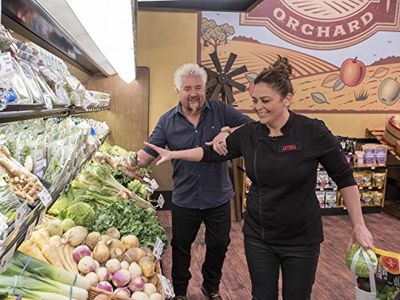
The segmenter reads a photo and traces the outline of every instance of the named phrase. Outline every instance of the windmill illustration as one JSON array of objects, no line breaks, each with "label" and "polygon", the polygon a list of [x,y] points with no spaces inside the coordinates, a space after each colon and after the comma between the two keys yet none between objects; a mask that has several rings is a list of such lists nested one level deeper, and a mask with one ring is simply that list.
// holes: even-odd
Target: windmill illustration
[{"label": "windmill illustration", "polygon": [[208,95],[210,99],[219,99],[221,93],[221,100],[232,106],[235,101],[232,90],[233,86],[234,87],[243,93],[247,87],[231,78],[246,72],[247,72],[247,67],[244,65],[238,68],[231,71],[231,69],[237,56],[237,55],[231,52],[223,70],[221,64],[216,52],[210,53],[210,57],[214,65],[216,72],[208,68],[203,66],[207,73],[208,73],[209,79],[206,85]]}]

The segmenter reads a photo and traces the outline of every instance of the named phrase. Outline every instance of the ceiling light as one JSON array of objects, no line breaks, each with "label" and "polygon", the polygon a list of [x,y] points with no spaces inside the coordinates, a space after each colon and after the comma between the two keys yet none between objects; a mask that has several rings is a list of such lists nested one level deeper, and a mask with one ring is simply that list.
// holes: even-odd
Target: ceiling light
[{"label": "ceiling light", "polygon": [[102,0],[66,0],[69,5],[83,26],[104,55],[109,62],[118,74],[125,82],[130,83],[136,79],[135,47],[134,30],[134,18],[136,10],[135,0],[120,0],[116,1]]}]

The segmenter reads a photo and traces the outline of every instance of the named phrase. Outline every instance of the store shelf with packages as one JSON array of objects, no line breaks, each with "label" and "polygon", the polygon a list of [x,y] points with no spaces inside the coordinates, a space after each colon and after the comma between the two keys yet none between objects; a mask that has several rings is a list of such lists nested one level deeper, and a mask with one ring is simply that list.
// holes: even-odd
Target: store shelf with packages
[{"label": "store shelf with packages", "polygon": [[[354,171],[354,176],[356,180],[360,194],[360,198],[362,209],[364,213],[380,213],[384,204],[385,192],[387,173],[387,167],[383,165],[354,165],[352,167]],[[326,215],[347,214],[347,210],[343,206],[343,201],[336,185],[328,175],[322,166],[319,166],[317,173],[317,184],[315,188],[316,195],[320,203],[322,215]]]},{"label": "store shelf with packages", "polygon": [[400,161],[400,156],[399,154],[395,152],[395,147],[391,146],[388,143],[387,144],[383,138],[383,136],[385,132],[385,130],[381,129],[371,129],[367,128],[366,131],[366,136],[375,138],[378,142],[386,146],[387,146],[388,150],[397,160],[398,161]]},{"label": "store shelf with packages", "polygon": [[7,104],[2,110],[0,107],[0,123],[6,123],[25,120],[34,119],[46,118],[53,117],[65,117],[73,115],[79,115],[83,114],[92,113],[109,110],[110,108],[109,106],[99,107],[90,107],[86,109],[81,107],[56,105],[52,109],[48,109],[42,104]]},{"label": "store shelf with packages", "polygon": [[[40,203],[35,206],[32,210],[27,209],[17,216],[16,223],[21,223],[17,227],[13,229],[3,241],[0,247],[0,272],[11,258],[14,252],[24,240],[29,238],[35,226],[41,223],[47,211],[59,197],[64,190],[68,187],[70,183],[80,171],[83,166],[87,163],[98,149],[100,145],[104,143],[110,133],[108,131],[96,145],[91,146],[87,153],[75,169],[69,172],[61,184],[52,190],[50,194],[45,192],[42,195]],[[46,187],[46,182],[43,183]]]}]

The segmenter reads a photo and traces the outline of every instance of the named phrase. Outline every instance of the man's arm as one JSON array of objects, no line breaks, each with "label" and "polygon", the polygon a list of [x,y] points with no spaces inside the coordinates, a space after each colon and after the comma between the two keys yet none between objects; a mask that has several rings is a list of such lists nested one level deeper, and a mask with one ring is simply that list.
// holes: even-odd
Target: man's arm
[{"label": "man's arm", "polygon": [[127,164],[126,169],[133,173],[137,171],[139,168],[146,167],[152,163],[155,159],[155,157],[149,154],[142,149],[136,153],[137,157],[136,156],[136,161],[131,161],[130,165],[128,165]]}]

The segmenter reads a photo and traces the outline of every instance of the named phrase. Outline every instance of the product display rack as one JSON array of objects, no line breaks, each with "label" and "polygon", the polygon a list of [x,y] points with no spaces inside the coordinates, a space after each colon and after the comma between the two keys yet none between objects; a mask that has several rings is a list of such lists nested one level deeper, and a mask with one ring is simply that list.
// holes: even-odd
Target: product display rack
[{"label": "product display rack", "polygon": [[90,160],[92,156],[103,142],[107,139],[109,133],[108,131],[98,144],[90,151],[86,155],[79,166],[68,175],[63,184],[54,188],[54,189],[51,193],[51,201],[46,208],[42,202],[38,203],[24,218],[20,225],[12,230],[4,240],[0,248],[0,271],[5,267],[15,251],[23,241],[29,237],[33,229],[36,225],[40,224],[47,211],[59,197],[64,190],[68,187],[70,182],[75,178],[85,164]]},{"label": "product display rack", "polygon": [[[353,170],[357,172],[358,171],[370,171],[372,172],[377,171],[381,173],[385,173],[385,177],[384,182],[382,186],[367,186],[365,187],[359,186],[360,196],[363,191],[375,191],[382,192],[383,196],[380,205],[362,205],[362,209],[363,213],[380,213],[384,205],[387,175],[387,167],[379,165],[376,166],[360,165],[358,166],[352,166]],[[316,187],[315,190],[318,191],[333,191],[337,192],[336,199],[337,207],[321,207],[321,215],[334,215],[347,214],[347,208],[342,205],[344,204],[340,203],[340,196],[337,187]],[[323,168],[319,166],[318,171],[323,170]]]},{"label": "product display rack", "polygon": [[54,107],[53,109],[46,109],[43,104],[32,104],[24,105],[12,104],[8,104],[4,109],[0,111],[0,123],[6,123],[25,120],[32,119],[44,118],[55,117],[64,117],[69,116],[96,112],[101,111],[109,110],[111,107],[100,107],[90,108],[86,110],[80,107],[70,106],[67,107],[59,105]]},{"label": "product display rack", "polygon": [[386,130],[380,129],[368,129],[367,127],[366,132],[366,136],[375,138],[376,140],[382,144],[387,146],[388,147],[388,151],[399,161],[400,161],[400,156],[395,152],[395,148],[394,147],[387,144],[383,139],[383,135],[385,131]]}]

